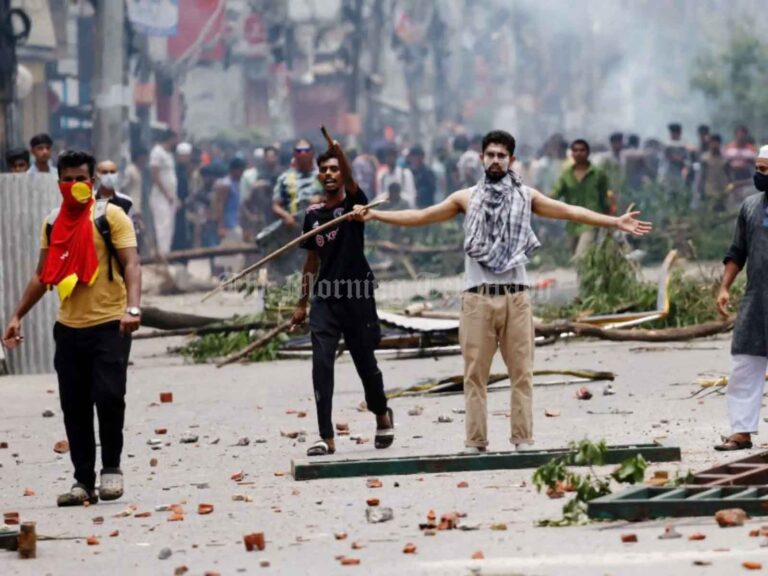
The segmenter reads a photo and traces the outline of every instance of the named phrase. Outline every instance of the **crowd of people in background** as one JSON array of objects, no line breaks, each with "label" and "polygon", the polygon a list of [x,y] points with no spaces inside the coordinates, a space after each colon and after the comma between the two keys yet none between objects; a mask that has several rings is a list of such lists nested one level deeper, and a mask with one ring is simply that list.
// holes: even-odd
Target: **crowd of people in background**
[{"label": "crowd of people in background", "polygon": [[[116,159],[98,159],[96,186],[104,194],[122,200],[134,221],[142,252],[165,254],[173,251],[255,241],[257,234],[278,219],[293,236],[307,206],[322,199],[322,189],[317,178],[314,143],[306,138],[260,146],[214,141],[189,143],[170,130],[161,134],[152,149],[136,148],[131,151],[131,161],[120,168]],[[666,143],[652,137],[643,142],[636,134],[612,133],[605,142],[569,141],[561,134],[550,135],[537,151],[525,143],[519,147],[514,169],[525,182],[545,194],[610,215],[622,208],[621,195],[631,191],[635,196],[651,186],[660,186],[693,209],[702,207],[720,211],[738,206],[751,189],[751,178],[757,151],[747,126],[737,126],[730,142],[704,125],[698,127],[695,141],[686,141],[680,123],[669,123]],[[480,157],[481,136],[459,134],[439,141],[398,145],[396,137],[349,151],[355,179],[368,196],[389,195],[388,209],[423,208],[437,203],[454,191],[477,184],[484,172]],[[55,171],[54,142],[48,134],[37,134],[29,141],[29,148],[9,149],[5,159],[7,172],[36,174]],[[582,255],[592,242],[594,232],[574,225],[566,229],[573,255]]]}]

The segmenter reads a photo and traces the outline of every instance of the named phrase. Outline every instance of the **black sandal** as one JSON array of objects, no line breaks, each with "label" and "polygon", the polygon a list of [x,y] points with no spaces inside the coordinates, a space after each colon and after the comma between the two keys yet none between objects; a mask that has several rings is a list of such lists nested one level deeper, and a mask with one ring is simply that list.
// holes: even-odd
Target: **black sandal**
[{"label": "black sandal", "polygon": [[378,429],[376,431],[374,444],[376,449],[385,449],[389,447],[393,444],[395,432],[394,427],[394,418],[392,408],[387,408],[387,412],[390,422],[390,428]]},{"label": "black sandal", "polygon": [[316,456],[321,456],[330,455],[335,453],[335,449],[331,449],[329,445],[326,441],[322,440],[317,440],[313,445],[308,448],[307,452],[307,456],[311,457]]},{"label": "black sandal", "polygon": [[722,444],[714,446],[715,451],[734,451],[750,449],[754,446],[751,440],[743,441],[736,440],[731,438],[727,438],[723,437],[722,440],[723,440]]}]

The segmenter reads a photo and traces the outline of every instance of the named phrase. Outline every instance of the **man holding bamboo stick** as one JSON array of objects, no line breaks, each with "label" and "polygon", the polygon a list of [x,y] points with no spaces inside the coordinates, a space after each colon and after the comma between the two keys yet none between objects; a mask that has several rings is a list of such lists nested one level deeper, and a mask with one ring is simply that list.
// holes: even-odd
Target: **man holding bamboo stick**
[{"label": "man holding bamboo stick", "polygon": [[[364,387],[367,407],[376,417],[375,448],[388,448],[394,441],[393,415],[387,404],[382,377],[374,353],[381,337],[374,295],[376,281],[364,254],[364,223],[346,219],[337,225],[308,238],[300,246],[308,252],[303,269],[301,297],[292,317],[294,325],[303,323],[307,317],[307,306],[310,295],[314,296],[309,318],[313,355],[312,373],[320,437],[307,451],[308,457],[335,453],[334,430],[332,416],[335,356],[339,340],[343,337]],[[318,157],[319,179],[325,194],[325,203],[308,206],[302,232],[307,233],[345,214],[351,213],[355,205],[366,206],[369,200],[353,179],[349,164],[338,142],[329,142],[329,149]]]}]

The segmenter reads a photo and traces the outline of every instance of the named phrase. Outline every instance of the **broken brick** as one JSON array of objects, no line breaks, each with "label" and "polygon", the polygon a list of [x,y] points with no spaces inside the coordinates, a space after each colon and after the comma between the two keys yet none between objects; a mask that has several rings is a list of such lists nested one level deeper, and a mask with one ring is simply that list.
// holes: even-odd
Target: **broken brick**
[{"label": "broken brick", "polygon": [[715,519],[721,528],[742,526],[748,517],[744,510],[737,508],[721,510],[715,514]]},{"label": "broken brick", "polygon": [[182,521],[185,519],[184,518],[183,514],[175,513],[174,511],[167,519],[167,520],[173,522],[178,521]]},{"label": "broken brick", "polygon": [[238,482],[242,481],[245,477],[245,473],[241,471],[236,473],[231,476],[231,480]]},{"label": "broken brick", "polygon": [[495,523],[490,526],[491,530],[496,531],[506,531],[508,528],[506,523]]},{"label": "broken brick", "polygon": [[119,530],[113,530],[108,536],[113,538],[119,536]]},{"label": "broken brick", "polygon": [[374,507],[379,505],[380,504],[380,500],[377,498],[368,498],[367,501],[366,500],[368,506],[370,506]]},{"label": "broken brick", "polygon": [[372,489],[377,488],[381,488],[383,484],[382,484],[381,480],[380,480],[376,478],[369,478],[366,483],[367,487]]},{"label": "broken brick", "polygon": [[152,513],[148,511],[143,512],[134,514],[134,517],[137,518],[146,518],[151,517]]},{"label": "broken brick", "polygon": [[636,534],[632,533],[626,533],[628,534],[623,534],[621,535],[621,539],[622,543],[634,543],[638,542],[638,539]]},{"label": "broken brick", "polygon": [[468,482],[464,481],[457,483],[457,488],[468,488],[469,486]]},{"label": "broken brick", "polygon": [[336,431],[341,432],[348,432],[349,430],[349,423],[339,422],[335,424]]},{"label": "broken brick", "polygon": [[361,563],[360,559],[356,558],[348,557],[345,557],[341,558],[341,565],[358,565]]},{"label": "broken brick", "polygon": [[762,564],[757,562],[746,561],[742,563],[743,567],[748,570],[761,570],[762,568]]},{"label": "broken brick", "polygon": [[403,553],[406,554],[415,554],[417,549],[415,545],[412,543],[408,543],[404,546]]},{"label": "broken brick", "polygon": [[264,534],[261,532],[257,533],[252,533],[244,535],[243,539],[246,550],[250,552],[255,548],[261,551],[265,549],[265,541]]},{"label": "broken brick", "polygon": [[706,539],[706,535],[697,532],[690,535],[688,539],[690,540],[688,541],[701,541],[705,539]]},{"label": "broken brick", "polygon": [[30,488],[26,488],[24,491],[23,496],[28,497],[35,496],[35,491]]},{"label": "broken brick", "polygon": [[161,392],[160,395],[160,402],[163,403],[172,403],[173,401],[173,393],[171,392]]},{"label": "broken brick", "polygon": [[156,428],[154,432],[157,435],[164,435],[167,433],[167,429],[165,428]]},{"label": "broken brick", "polygon": [[175,568],[174,572],[174,576],[182,576],[188,572],[189,570],[187,566],[183,565]]},{"label": "broken brick", "polygon": [[760,530],[756,529],[750,531],[749,534],[750,537],[759,537],[760,535]]},{"label": "broken brick", "polygon": [[69,444],[67,440],[62,440],[55,443],[53,449],[55,453],[62,454],[69,452]]},{"label": "broken brick", "polygon": [[485,557],[482,551],[477,551],[473,553],[471,557],[474,560],[481,560],[485,559]]},{"label": "broken brick", "polygon": [[297,413],[297,417],[300,418],[306,418],[307,416],[307,412],[305,411],[300,411]]},{"label": "broken brick", "polygon": [[86,541],[87,545],[91,546],[95,545],[99,545],[100,543],[97,537],[92,535],[88,537]]},{"label": "broken brick", "polygon": [[561,413],[560,410],[556,409],[545,409],[544,415],[551,418],[554,417],[559,417]]},{"label": "broken brick", "polygon": [[347,538],[347,533],[345,532],[338,532],[334,534],[336,540],[343,540]]},{"label": "broken brick", "polygon": [[364,546],[361,542],[357,541],[353,541],[355,542],[352,542],[351,547],[354,550],[358,550],[364,548]]},{"label": "broken brick", "polygon": [[104,518],[101,516],[96,516],[98,517],[94,517],[92,520],[95,525],[102,525],[104,522]]},{"label": "broken brick", "polygon": [[158,464],[158,459],[156,458],[152,458],[149,463],[150,465],[150,467],[156,467]]},{"label": "broken brick", "polygon": [[578,400],[590,400],[593,396],[591,392],[585,387],[582,387],[577,390],[576,396]]},{"label": "broken brick", "polygon": [[201,515],[206,515],[212,513],[214,510],[214,505],[212,504],[202,503],[198,505],[198,514]]}]

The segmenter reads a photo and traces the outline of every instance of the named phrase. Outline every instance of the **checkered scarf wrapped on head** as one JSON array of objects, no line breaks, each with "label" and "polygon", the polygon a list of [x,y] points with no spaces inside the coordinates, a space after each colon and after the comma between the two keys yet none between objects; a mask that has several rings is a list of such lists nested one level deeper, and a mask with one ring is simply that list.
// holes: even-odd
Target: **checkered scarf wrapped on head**
[{"label": "checkered scarf wrapped on head", "polygon": [[477,185],[471,199],[465,222],[465,236],[464,249],[466,254],[494,273],[501,274],[527,262],[529,255],[541,245],[531,227],[531,200],[522,187],[522,178],[512,170],[500,180],[495,182],[491,181],[485,176]]}]

